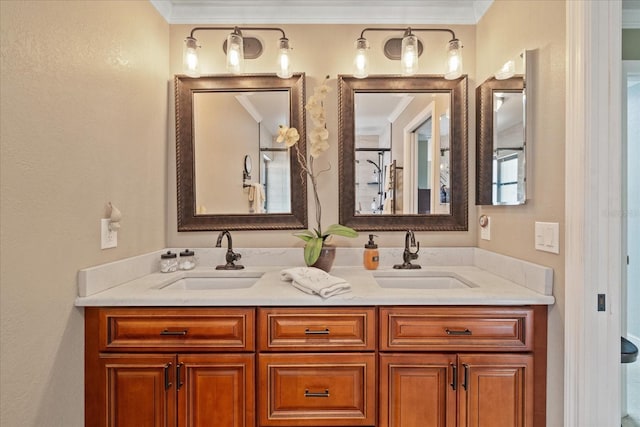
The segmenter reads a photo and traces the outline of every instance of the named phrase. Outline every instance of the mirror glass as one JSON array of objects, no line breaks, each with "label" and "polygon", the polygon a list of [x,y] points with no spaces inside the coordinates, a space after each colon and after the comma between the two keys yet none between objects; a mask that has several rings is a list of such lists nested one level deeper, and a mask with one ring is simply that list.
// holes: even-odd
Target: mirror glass
[{"label": "mirror glass", "polygon": [[450,95],[446,93],[411,92],[399,93],[355,93],[355,171],[356,215],[449,214],[450,187],[449,176],[449,127]]},{"label": "mirror glass", "polygon": [[527,104],[525,71],[526,67],[525,53],[514,60],[512,69],[516,74],[510,77],[496,74],[500,79],[493,77],[481,84],[477,90],[477,154],[476,205],[515,205],[524,204],[526,200],[526,149],[527,145],[526,118]]},{"label": "mirror glass", "polygon": [[364,79],[342,76],[339,81],[340,101],[340,120],[341,188],[354,189],[340,194],[340,220],[342,224],[361,230],[401,230],[409,228],[416,230],[467,230],[467,163],[466,76],[456,80],[446,80],[439,76],[394,77],[386,76],[375,76]]},{"label": "mirror glass", "polygon": [[279,125],[294,126],[300,131],[299,147],[304,154],[304,74],[297,74],[288,79],[280,79],[274,75],[216,76],[193,78],[182,76],[176,76],[176,121],[178,204],[178,231],[198,230],[306,228],[306,187],[297,180],[294,187],[292,177],[299,177],[299,166],[288,149],[276,141]]},{"label": "mirror glass", "polygon": [[[196,214],[291,213],[290,160],[286,147],[276,141],[279,125],[289,126],[289,94],[287,90],[254,92],[202,92],[193,94],[194,116],[194,137]],[[255,172],[252,163],[252,159],[257,159]]]}]

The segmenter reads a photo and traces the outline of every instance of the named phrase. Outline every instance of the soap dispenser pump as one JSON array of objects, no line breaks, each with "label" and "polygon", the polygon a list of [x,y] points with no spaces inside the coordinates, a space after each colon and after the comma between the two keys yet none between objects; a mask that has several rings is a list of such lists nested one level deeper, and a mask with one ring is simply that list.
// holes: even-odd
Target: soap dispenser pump
[{"label": "soap dispenser pump", "polygon": [[378,268],[379,262],[379,256],[378,245],[374,241],[374,237],[378,236],[371,234],[369,236],[369,241],[365,244],[365,248],[363,258],[363,264],[366,269],[370,270],[374,270]]}]

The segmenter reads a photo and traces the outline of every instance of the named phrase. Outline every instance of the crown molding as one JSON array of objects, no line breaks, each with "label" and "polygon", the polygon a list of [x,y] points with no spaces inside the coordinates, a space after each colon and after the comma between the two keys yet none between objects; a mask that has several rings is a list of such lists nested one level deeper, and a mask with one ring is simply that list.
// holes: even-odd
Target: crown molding
[{"label": "crown molding", "polygon": [[255,24],[392,24],[476,24],[493,2],[492,0],[368,0],[149,0],[169,24],[232,24],[236,25]]}]

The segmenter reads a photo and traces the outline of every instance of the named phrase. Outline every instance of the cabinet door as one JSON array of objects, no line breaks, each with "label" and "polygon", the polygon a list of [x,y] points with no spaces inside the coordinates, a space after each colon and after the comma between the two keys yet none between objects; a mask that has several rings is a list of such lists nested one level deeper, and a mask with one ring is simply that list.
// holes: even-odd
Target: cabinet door
[{"label": "cabinet door", "polygon": [[456,427],[456,393],[457,383],[456,356],[449,354],[380,354],[380,408],[379,427]]},{"label": "cabinet door", "polygon": [[253,427],[255,423],[255,383],[254,354],[210,354],[208,355],[179,355],[177,372],[178,394],[178,427]]},{"label": "cabinet door", "polygon": [[459,369],[462,376],[462,386],[460,390],[459,410],[460,426],[465,427],[533,427],[533,380],[533,357],[529,355],[516,355],[485,354],[481,355],[459,355]]},{"label": "cabinet door", "polygon": [[99,388],[107,394],[101,401],[106,403],[99,413],[91,416],[96,418],[90,422],[94,426],[117,427],[170,427],[175,426],[175,411],[176,407],[175,386],[175,370],[176,361],[174,355],[104,355],[100,357],[101,375],[100,381],[104,381],[104,386]]}]

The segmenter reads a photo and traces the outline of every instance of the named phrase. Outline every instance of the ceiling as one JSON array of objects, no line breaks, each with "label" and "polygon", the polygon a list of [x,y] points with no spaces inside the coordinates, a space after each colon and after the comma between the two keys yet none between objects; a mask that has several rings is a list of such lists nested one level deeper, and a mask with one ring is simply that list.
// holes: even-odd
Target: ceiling
[{"label": "ceiling", "polygon": [[468,24],[476,24],[494,0],[313,0],[149,0],[170,24],[232,24],[236,25],[255,24],[284,24],[288,23],[309,24]]}]

